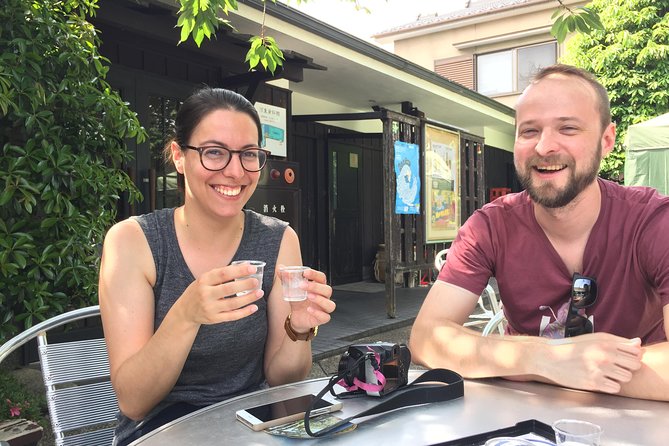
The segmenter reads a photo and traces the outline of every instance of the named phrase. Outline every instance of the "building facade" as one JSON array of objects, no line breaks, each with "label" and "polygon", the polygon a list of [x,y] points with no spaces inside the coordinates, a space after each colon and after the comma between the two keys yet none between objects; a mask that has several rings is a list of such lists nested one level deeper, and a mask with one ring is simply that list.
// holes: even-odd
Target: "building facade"
[{"label": "building facade", "polygon": [[[456,135],[454,146],[460,161],[452,167],[462,180],[454,191],[458,196],[448,209],[459,223],[486,201],[483,177],[485,143],[510,150],[513,142],[514,110],[494,100],[466,88],[412,62],[342,32],[282,4],[266,3],[267,15],[263,16],[263,3],[258,0],[239,0],[239,9],[230,16],[236,32],[221,30],[213,41],[205,41],[200,49],[189,41],[177,46],[176,9],[172,0],[102,2],[93,23],[102,35],[102,54],[111,61],[108,80],[137,113],[150,138],[142,143],[128,142],[134,156],[126,168],[145,198],[141,202],[122,208],[121,217],[181,204],[179,177],[162,160],[161,152],[180,102],[201,85],[233,89],[246,96],[270,120],[266,136],[275,147],[249,208],[289,221],[300,236],[304,264],[325,271],[333,284],[353,282],[373,278],[373,264],[382,243],[385,247],[386,286],[392,288],[396,273],[405,281],[430,268],[435,254],[448,240],[430,241],[426,235],[425,182],[417,199],[422,211],[415,215],[398,214],[395,207],[396,177],[393,170],[397,143],[415,145],[419,158],[415,173],[424,179],[425,126]],[[262,22],[287,56],[283,68],[273,75],[263,71],[249,71],[244,61],[250,35],[258,34]]]},{"label": "building facade", "polygon": [[[559,6],[558,0],[471,0],[463,2],[463,8],[444,14],[423,15],[414,21],[388,30],[373,36],[377,42],[391,48],[394,53],[467,88],[512,107],[532,76],[539,68],[556,63],[564,52],[564,44],[559,44],[550,33],[553,21],[552,16]],[[489,201],[502,193],[520,191],[513,164],[512,148],[499,146],[488,140],[485,147],[486,168],[484,174]],[[561,0],[569,8],[584,6],[587,2],[575,0]]]},{"label": "building facade", "polygon": [[[465,3],[464,8],[442,15],[422,17],[415,21],[377,34],[374,38],[380,43],[394,45],[394,53],[464,86],[513,107],[518,96],[527,85],[532,74],[539,68],[556,63],[564,51],[564,44],[558,44],[551,34],[552,16],[559,6],[557,0],[473,0]],[[562,0],[563,4],[571,8],[583,6],[588,2],[574,0]]]}]

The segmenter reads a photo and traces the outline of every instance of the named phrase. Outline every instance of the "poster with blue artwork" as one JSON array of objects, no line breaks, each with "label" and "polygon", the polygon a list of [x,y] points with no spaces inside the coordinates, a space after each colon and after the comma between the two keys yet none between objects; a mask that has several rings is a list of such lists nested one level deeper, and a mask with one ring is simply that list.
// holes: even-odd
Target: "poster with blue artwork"
[{"label": "poster with blue artwork", "polygon": [[394,145],[394,159],[395,161],[394,168],[396,176],[396,187],[395,214],[420,214],[420,182],[419,159],[419,149],[418,145],[400,141],[396,141]]}]

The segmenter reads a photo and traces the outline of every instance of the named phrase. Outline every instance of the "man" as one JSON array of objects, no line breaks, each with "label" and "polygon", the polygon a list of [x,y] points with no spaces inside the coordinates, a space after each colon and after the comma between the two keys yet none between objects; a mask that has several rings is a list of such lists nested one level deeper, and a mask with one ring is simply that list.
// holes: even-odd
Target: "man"
[{"label": "man", "polygon": [[[500,376],[520,380],[536,380],[572,388],[657,400],[669,401],[669,236],[669,199],[648,188],[627,188],[596,177],[602,158],[612,150],[615,140],[615,125],[611,123],[608,97],[603,87],[589,73],[564,64],[543,69],[519,98],[516,109],[515,169],[526,191],[504,196],[473,214],[461,228],[438,279],[430,291],[412,329],[410,345],[414,361],[431,368],[451,368],[470,378]],[[510,334],[525,336],[484,336],[462,327],[491,275],[497,279]]]}]

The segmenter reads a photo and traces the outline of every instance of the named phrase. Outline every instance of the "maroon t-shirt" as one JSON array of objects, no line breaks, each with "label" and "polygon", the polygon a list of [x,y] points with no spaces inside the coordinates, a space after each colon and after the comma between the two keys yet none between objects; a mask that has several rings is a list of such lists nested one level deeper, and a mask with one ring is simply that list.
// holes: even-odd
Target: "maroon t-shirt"
[{"label": "maroon t-shirt", "polygon": [[[572,275],[535,219],[532,203],[526,192],[504,196],[475,212],[461,228],[449,251],[447,261],[438,278],[479,295],[492,275],[497,280],[510,333],[562,337],[570,298]],[[581,312],[592,320],[595,330],[629,338],[640,337],[645,344],[666,340],[663,322],[663,307],[669,303],[669,197],[661,196],[653,189],[641,187],[625,187],[599,178],[602,200],[600,214],[592,230],[584,252],[582,274],[596,279],[599,294],[595,304]]]}]

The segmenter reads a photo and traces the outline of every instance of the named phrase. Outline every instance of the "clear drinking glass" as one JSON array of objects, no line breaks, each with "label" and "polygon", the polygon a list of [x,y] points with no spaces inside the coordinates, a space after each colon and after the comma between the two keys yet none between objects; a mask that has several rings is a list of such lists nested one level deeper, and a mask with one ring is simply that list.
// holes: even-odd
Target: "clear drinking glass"
[{"label": "clear drinking glass", "polygon": [[250,278],[254,278],[258,280],[258,285],[254,288],[242,291],[236,293],[237,297],[262,288],[263,274],[266,263],[262,261],[252,260],[238,260],[231,263],[233,265],[247,263],[251,265],[256,267],[256,272],[250,275],[237,278],[234,280],[237,281],[244,280]]},{"label": "clear drinking glass", "polygon": [[284,300],[289,301],[302,301],[307,299],[307,291],[299,286],[307,281],[303,274],[309,268],[305,266],[284,266],[279,269],[279,275],[282,283],[283,295]]},{"label": "clear drinking glass", "polygon": [[555,432],[556,445],[561,446],[599,446],[602,429],[598,425],[586,421],[569,419],[559,419],[552,426]]}]

